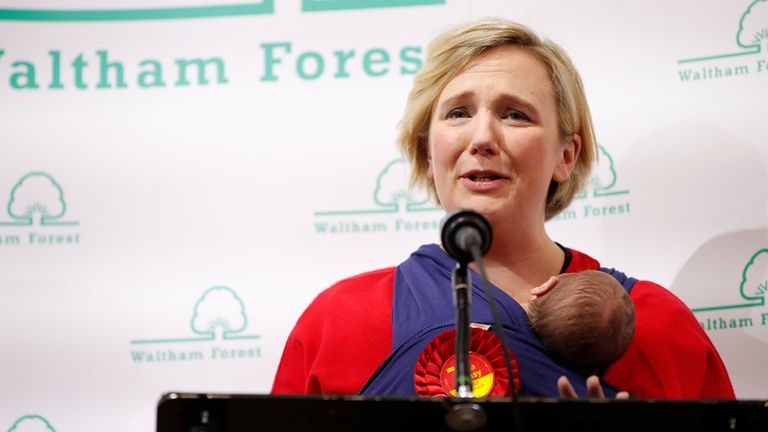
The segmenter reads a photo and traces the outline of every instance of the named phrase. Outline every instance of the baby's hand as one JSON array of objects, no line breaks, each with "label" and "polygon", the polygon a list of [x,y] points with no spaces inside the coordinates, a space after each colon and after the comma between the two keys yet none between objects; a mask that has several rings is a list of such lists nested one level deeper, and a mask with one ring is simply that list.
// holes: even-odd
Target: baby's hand
[{"label": "baby's hand", "polygon": [[[598,377],[593,375],[586,380],[587,397],[591,399],[606,399]],[[574,399],[578,398],[578,395],[566,376],[561,376],[557,382],[558,391],[561,398],[569,398]],[[629,399],[629,393],[625,391],[620,391],[615,396],[616,399]]]}]

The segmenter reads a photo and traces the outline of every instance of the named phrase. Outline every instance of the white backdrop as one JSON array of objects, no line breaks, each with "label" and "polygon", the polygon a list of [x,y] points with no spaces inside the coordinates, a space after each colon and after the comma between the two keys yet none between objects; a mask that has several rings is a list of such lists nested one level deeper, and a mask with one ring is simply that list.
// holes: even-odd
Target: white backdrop
[{"label": "white backdrop", "polygon": [[0,0],[0,200],[0,374],[0,431],[153,430],[156,401],[166,391],[268,393],[284,341],[298,316],[315,295],[338,279],[366,270],[396,265],[421,243],[438,241],[437,222],[442,215],[418,191],[395,203],[385,191],[403,189],[406,173],[393,142],[413,73],[419,67],[427,41],[448,26],[486,16],[502,16],[523,22],[567,48],[584,77],[601,147],[601,162],[589,191],[547,227],[553,237],[631,275],[666,285],[689,305],[720,350],[740,398],[766,398],[768,347],[768,228],[766,219],[768,146],[764,104],[768,93],[768,0],[647,2],[470,0],[294,0],[232,1],[221,7],[211,0],[78,1]]}]

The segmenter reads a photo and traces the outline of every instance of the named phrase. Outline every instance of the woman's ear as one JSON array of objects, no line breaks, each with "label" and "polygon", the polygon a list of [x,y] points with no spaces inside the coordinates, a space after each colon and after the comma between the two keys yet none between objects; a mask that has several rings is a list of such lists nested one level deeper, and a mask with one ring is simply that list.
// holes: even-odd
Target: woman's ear
[{"label": "woman's ear", "polygon": [[569,179],[574,169],[580,153],[582,145],[580,134],[571,134],[563,144],[559,151],[561,152],[561,157],[553,173],[552,179],[557,182],[561,183]]},{"label": "woman's ear", "polygon": [[434,172],[433,172],[431,152],[429,146],[429,131],[419,133],[418,140],[418,153],[422,152],[426,153],[427,167],[426,174],[428,181],[434,182]]},{"label": "woman's ear", "polygon": [[431,157],[428,156],[427,161],[428,166],[427,167],[426,175],[429,180],[433,182],[434,182],[434,176],[432,166]]}]

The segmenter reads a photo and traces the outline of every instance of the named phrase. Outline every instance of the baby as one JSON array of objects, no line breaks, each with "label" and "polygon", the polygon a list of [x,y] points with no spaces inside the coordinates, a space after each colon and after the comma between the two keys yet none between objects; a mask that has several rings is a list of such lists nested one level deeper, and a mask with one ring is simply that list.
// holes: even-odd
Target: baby
[{"label": "baby", "polygon": [[628,347],[634,334],[635,318],[634,306],[625,289],[612,276],[600,271],[589,270],[576,273],[562,274],[552,279],[534,291],[543,293],[523,306],[528,314],[532,328],[548,351],[560,360],[590,369],[604,368],[620,358]]}]

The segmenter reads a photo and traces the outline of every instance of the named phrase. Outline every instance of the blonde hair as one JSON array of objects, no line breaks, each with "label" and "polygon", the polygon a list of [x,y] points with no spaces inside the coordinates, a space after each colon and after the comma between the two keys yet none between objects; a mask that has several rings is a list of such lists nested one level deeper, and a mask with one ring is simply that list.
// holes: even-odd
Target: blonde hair
[{"label": "blonde hair", "polygon": [[626,291],[613,277],[601,271],[589,270],[580,272],[558,276],[559,282],[549,293],[530,302],[529,307],[529,319],[532,327],[544,346],[550,353],[564,361],[584,367],[605,367],[619,359],[627,349],[634,335],[635,321],[635,313],[633,304]]},{"label": "blonde hair", "polygon": [[428,47],[424,64],[414,78],[413,86],[407,100],[406,110],[399,126],[398,142],[402,152],[411,165],[411,186],[425,187],[434,199],[439,202],[434,184],[427,176],[429,160],[427,141],[431,117],[439,96],[450,81],[467,67],[472,60],[488,49],[500,46],[510,45],[522,48],[537,58],[547,69],[551,78],[559,119],[560,134],[564,139],[577,133],[581,138],[582,146],[573,171],[569,179],[553,186],[547,196],[545,215],[547,220],[558,214],[570,204],[574,196],[584,186],[597,154],[591,117],[581,79],[573,64],[563,49],[551,41],[541,39],[527,27],[507,20],[496,19],[482,21],[453,29],[437,37]]}]

